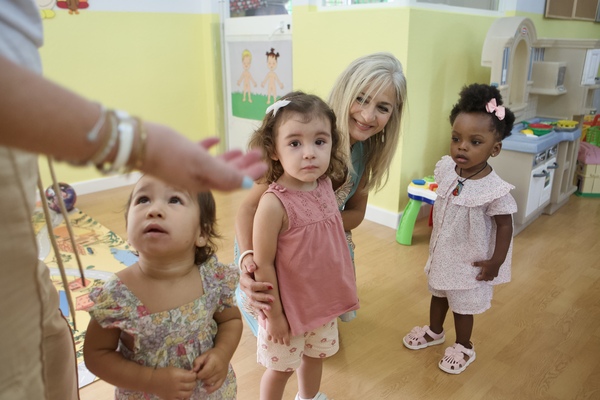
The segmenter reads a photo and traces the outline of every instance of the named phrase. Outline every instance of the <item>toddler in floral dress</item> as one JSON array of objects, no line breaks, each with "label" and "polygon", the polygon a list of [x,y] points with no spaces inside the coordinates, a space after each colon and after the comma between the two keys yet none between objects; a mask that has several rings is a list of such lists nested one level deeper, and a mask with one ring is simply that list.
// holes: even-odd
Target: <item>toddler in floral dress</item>
[{"label": "toddler in floral dress", "polygon": [[91,318],[84,343],[84,360],[89,370],[105,381],[116,386],[115,399],[236,399],[236,380],[230,361],[241,337],[242,327],[241,316],[233,298],[239,275],[236,267],[219,263],[214,253],[216,248],[214,242],[218,235],[215,230],[216,212],[214,198],[210,192],[195,194],[174,188],[151,176],[143,176],[135,186],[128,204],[126,216],[128,239],[139,254],[139,261],[114,275],[101,287],[95,288],[90,295],[95,305],[90,309]]},{"label": "toddler in floral dress", "polygon": [[429,256],[425,269],[431,294],[429,325],[416,327],[402,339],[408,349],[417,350],[444,343],[445,339],[443,325],[448,309],[453,311],[456,335],[456,343],[447,349],[438,366],[447,373],[458,374],[465,370],[477,357],[471,341],[474,314],[480,314],[490,308],[494,285],[509,282],[511,277],[512,237],[513,230],[512,215],[517,210],[515,200],[509,193],[514,187],[501,179],[487,162],[488,158],[497,156],[500,152],[503,139],[510,135],[515,118],[511,111],[502,106],[502,98],[497,88],[488,85],[475,84],[462,88],[458,102],[452,109],[449,120],[452,125],[450,156],[445,156],[437,163],[434,174],[438,187],[433,212],[433,228],[429,249]]}]

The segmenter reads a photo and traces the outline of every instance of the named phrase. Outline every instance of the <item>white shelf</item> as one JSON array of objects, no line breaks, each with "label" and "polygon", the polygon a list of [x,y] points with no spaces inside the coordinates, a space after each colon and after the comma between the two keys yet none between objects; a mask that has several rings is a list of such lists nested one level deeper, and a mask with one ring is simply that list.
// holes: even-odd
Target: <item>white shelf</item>
[{"label": "white shelf", "polygon": [[547,89],[531,87],[530,92],[532,94],[547,95],[551,95],[555,96],[560,95],[567,93],[567,90],[563,87],[562,86],[562,90],[558,88],[551,89]]}]

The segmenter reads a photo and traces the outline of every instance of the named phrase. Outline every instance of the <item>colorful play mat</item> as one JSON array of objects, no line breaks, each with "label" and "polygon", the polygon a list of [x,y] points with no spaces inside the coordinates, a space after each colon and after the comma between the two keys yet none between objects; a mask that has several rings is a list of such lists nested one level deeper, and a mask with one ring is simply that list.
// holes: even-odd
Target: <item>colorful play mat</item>
[{"label": "colorful play mat", "polygon": [[[87,311],[91,304],[89,294],[93,287],[101,286],[113,274],[134,263],[137,259],[126,242],[117,235],[83,212],[75,208],[69,212],[69,218],[75,238],[76,248],[74,249],[61,213],[50,211],[53,229],[65,268],[73,303],[76,310],[75,314],[77,330],[73,325],[73,317],[70,312],[63,284],[49,237],[43,212],[41,208],[33,214],[33,224],[37,238],[39,253],[39,259],[44,261],[50,270],[51,279],[59,293],[61,310],[69,322],[74,336],[79,376],[79,388],[95,381],[95,376],[86,369],[83,360],[83,344],[85,333],[89,320],[89,315]],[[85,277],[85,286],[83,285],[78,268],[75,252],[77,252],[82,263]]]}]

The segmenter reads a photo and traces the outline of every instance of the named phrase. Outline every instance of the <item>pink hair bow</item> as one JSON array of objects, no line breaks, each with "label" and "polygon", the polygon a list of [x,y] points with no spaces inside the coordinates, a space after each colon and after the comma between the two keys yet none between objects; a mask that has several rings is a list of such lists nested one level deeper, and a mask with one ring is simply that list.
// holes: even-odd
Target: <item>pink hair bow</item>
[{"label": "pink hair bow", "polygon": [[497,105],[496,100],[497,99],[493,98],[486,104],[486,109],[488,113],[495,113],[495,114],[499,120],[503,120],[505,116],[505,107],[500,105]]}]

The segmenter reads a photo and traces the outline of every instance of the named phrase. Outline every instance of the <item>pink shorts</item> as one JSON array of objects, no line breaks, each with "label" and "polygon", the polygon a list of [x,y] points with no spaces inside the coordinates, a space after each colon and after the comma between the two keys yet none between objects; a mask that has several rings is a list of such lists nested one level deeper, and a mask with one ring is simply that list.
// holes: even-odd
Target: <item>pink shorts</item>
[{"label": "pink shorts", "polygon": [[429,286],[429,291],[434,297],[447,298],[450,309],[457,314],[468,315],[481,314],[491,307],[491,303],[493,291],[493,285],[481,285],[476,288],[463,290],[438,290]]},{"label": "pink shorts", "polygon": [[267,368],[278,371],[287,372],[295,371],[300,366],[303,355],[313,358],[326,358],[335,354],[339,349],[337,319],[335,319],[314,330],[291,338],[289,346],[273,343],[267,339],[267,332],[263,327],[259,325],[259,329],[257,343],[257,362]]}]

